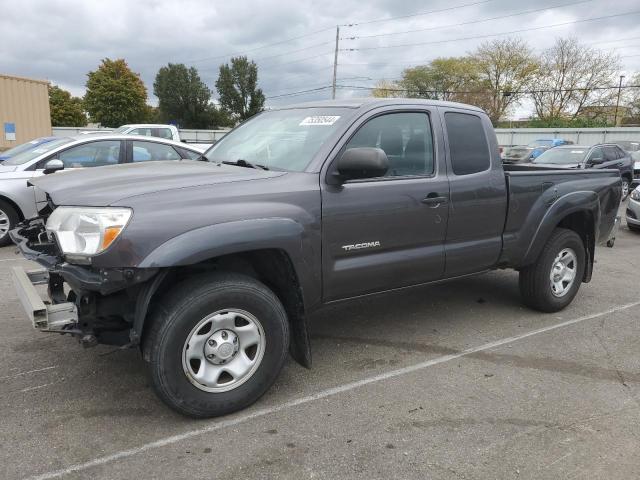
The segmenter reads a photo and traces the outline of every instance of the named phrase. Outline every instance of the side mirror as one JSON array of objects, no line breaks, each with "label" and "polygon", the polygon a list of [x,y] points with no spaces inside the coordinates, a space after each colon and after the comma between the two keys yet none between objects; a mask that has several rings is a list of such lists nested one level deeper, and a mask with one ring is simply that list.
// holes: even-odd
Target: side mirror
[{"label": "side mirror", "polygon": [[64,164],[61,160],[57,159],[51,159],[45,164],[43,173],[46,174],[54,173],[54,172],[65,169]]},{"label": "side mirror", "polygon": [[363,147],[349,149],[344,152],[337,162],[336,172],[335,176],[341,181],[356,179],[374,178],[384,176],[388,170],[389,166],[388,159],[384,151],[378,148]]},{"label": "side mirror", "polygon": [[592,158],[594,159],[590,159],[587,163],[589,165],[599,165],[605,162],[603,158]]}]

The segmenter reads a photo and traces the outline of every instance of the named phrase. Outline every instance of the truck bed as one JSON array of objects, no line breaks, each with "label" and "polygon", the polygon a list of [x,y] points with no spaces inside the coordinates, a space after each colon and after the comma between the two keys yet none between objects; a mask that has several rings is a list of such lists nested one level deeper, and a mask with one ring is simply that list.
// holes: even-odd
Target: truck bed
[{"label": "truck bed", "polygon": [[542,220],[554,215],[565,216],[573,207],[577,211],[587,205],[601,218],[594,218],[596,227],[595,243],[604,243],[613,229],[621,197],[621,178],[618,170],[608,169],[567,169],[527,164],[529,165],[504,165],[505,176],[508,194],[507,214],[503,236],[503,250],[499,264],[517,268],[526,260],[541,226],[550,223]]}]

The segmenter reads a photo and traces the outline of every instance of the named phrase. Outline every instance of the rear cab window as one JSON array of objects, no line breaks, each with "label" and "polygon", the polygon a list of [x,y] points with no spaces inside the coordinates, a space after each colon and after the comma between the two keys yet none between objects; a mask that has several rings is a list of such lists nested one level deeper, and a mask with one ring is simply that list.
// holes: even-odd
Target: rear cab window
[{"label": "rear cab window", "polygon": [[445,115],[445,123],[447,131],[451,164],[454,175],[467,175],[482,172],[488,170],[491,165],[489,148],[482,120],[479,116],[467,113],[447,112]]}]

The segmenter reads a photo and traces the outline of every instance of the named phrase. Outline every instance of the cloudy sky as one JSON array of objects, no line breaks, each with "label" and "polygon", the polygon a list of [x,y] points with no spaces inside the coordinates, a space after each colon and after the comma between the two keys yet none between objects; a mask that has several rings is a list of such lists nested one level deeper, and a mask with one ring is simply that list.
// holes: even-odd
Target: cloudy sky
[{"label": "cloudy sky", "polygon": [[[381,78],[396,79],[404,67],[423,63],[440,56],[462,55],[476,48],[482,41],[511,36],[523,37],[537,52],[550,46],[556,37],[573,36],[597,48],[613,50],[620,55],[627,76],[640,69],[640,3],[636,0],[541,0],[530,2],[511,0],[325,0],[321,2],[294,0],[213,1],[209,0],[24,0],[16,2],[3,1],[0,18],[0,73],[45,79],[82,96],[87,72],[95,69],[103,58],[125,58],[133,70],[140,73],[149,90],[149,103],[157,104],[152,85],[157,70],[168,62],[183,63],[198,68],[204,81],[213,88],[219,65],[235,54],[245,54],[259,64],[259,83],[272,105],[330,97],[336,25],[341,24],[338,76],[338,85],[371,87]],[[369,91],[340,87],[337,96],[367,96]],[[514,112],[515,117],[527,112],[526,105]]]}]

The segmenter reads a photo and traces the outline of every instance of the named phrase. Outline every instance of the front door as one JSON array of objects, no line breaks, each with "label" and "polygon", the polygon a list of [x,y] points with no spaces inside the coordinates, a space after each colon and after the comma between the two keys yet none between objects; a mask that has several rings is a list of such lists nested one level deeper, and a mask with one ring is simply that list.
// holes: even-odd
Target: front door
[{"label": "front door", "polygon": [[338,154],[337,159],[347,148],[362,147],[378,147],[386,152],[390,167],[386,175],[379,178],[349,181],[339,186],[324,185],[322,194],[323,296],[325,302],[432,281],[442,277],[444,270],[444,242],[447,224],[449,188],[446,172],[438,163],[441,133],[438,120],[432,121],[429,109],[394,113],[382,113],[361,123]]}]

